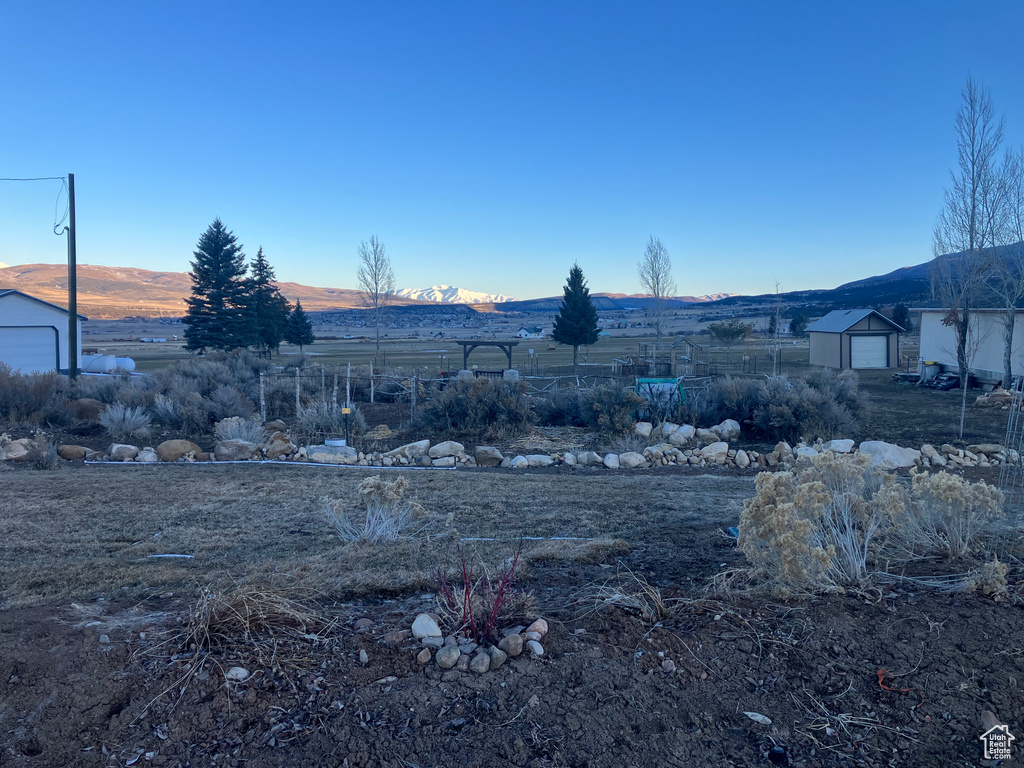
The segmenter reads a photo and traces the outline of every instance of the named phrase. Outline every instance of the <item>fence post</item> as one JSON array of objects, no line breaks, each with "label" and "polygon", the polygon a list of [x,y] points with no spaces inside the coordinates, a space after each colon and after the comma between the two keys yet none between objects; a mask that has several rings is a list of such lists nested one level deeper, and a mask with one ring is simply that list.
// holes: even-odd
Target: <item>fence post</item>
[{"label": "fence post", "polygon": [[418,387],[417,378],[418,380],[417,371],[414,371],[411,381],[412,385],[411,390],[411,417],[414,421],[416,415],[417,393]]},{"label": "fence post", "polygon": [[332,399],[332,415],[337,415],[338,399],[338,389],[339,383],[338,378],[339,378],[337,373],[335,373],[334,377]]},{"label": "fence post", "polygon": [[265,393],[265,374],[261,371],[259,375],[259,389],[260,407],[261,421],[265,423],[267,419]]},{"label": "fence post", "polygon": [[375,391],[374,368],[371,363],[370,372],[370,402],[371,404],[375,402]]},{"label": "fence post", "polygon": [[351,408],[351,365],[350,361],[347,365],[346,388],[346,407]]},{"label": "fence post", "polygon": [[300,386],[299,369],[297,366],[295,369],[295,394],[296,414],[297,418],[300,413],[301,408],[300,399]]},{"label": "fence post", "polygon": [[322,405],[326,406],[326,391],[325,368],[325,364],[320,364],[321,372],[321,395]]}]

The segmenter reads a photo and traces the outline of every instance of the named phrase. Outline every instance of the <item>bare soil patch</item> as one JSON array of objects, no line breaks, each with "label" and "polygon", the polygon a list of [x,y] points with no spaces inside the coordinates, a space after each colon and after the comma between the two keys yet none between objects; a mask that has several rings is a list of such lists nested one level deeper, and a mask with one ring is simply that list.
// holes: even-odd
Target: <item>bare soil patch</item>
[{"label": "bare soil patch", "polygon": [[[348,498],[367,471],[277,467],[171,465],[158,467],[67,467],[57,472],[0,472],[0,601],[0,766],[90,766],[137,765],[347,766],[761,766],[773,746],[784,747],[789,765],[898,766],[979,765],[982,709],[994,710],[1015,731],[1024,721],[1018,681],[1024,681],[1024,611],[982,598],[902,589],[801,601],[706,600],[700,592],[709,577],[743,559],[720,530],[735,524],[754,483],[751,475],[594,471],[407,472],[412,496],[427,509],[437,536],[392,547],[341,547],[322,519],[320,496]],[[383,636],[431,605],[431,571],[451,552],[453,538],[496,538],[467,545],[470,556],[494,563],[507,556],[522,534],[545,538],[526,541],[523,585],[535,593],[537,611],[552,623],[543,659],[516,659],[483,676],[417,666],[414,643],[389,645]],[[204,587],[257,579],[306,593],[316,587],[324,622],[313,640],[282,643],[274,664],[259,666],[246,643],[195,656],[175,642],[189,607]],[[622,608],[594,611],[587,594],[624,565],[659,587],[672,610],[659,627]],[[243,684],[226,684],[224,670],[246,664],[254,676]],[[373,632],[356,634],[353,623],[364,616],[374,620]],[[876,675],[885,668],[889,687],[921,689],[905,693],[883,690]],[[149,558],[150,554],[192,554],[194,559]],[[756,723],[745,712],[767,715],[772,725]]]}]

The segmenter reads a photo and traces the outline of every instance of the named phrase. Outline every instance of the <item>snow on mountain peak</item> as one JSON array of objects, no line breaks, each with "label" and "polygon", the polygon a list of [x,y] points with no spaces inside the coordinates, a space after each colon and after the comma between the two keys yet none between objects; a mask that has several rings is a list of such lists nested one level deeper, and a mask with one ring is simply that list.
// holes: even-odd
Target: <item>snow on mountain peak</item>
[{"label": "snow on mountain peak", "polygon": [[502,294],[491,294],[463,289],[454,286],[444,285],[436,285],[429,288],[421,289],[406,288],[397,290],[395,295],[416,300],[458,304],[497,303],[516,300]]}]

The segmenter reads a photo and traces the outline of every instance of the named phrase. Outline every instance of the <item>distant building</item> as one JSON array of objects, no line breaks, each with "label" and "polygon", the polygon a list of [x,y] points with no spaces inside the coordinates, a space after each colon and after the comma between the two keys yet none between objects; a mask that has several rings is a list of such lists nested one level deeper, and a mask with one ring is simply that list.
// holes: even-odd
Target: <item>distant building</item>
[{"label": "distant building", "polygon": [[905,330],[873,309],[854,309],[850,310],[834,310],[807,327],[810,340],[810,354],[809,361],[811,365],[842,369],[881,369],[899,366],[899,333]]},{"label": "distant building", "polygon": [[[1005,309],[972,309],[970,313],[968,342],[970,371],[980,379],[993,382],[1002,380],[1004,371],[1003,360],[1005,344],[1004,339],[1004,323]],[[955,373],[958,369],[956,350],[956,336],[954,328],[943,324],[941,320],[949,314],[948,308],[913,308],[911,312],[920,312],[920,359],[922,363],[935,363]],[[1011,371],[1014,376],[1024,375],[1024,309],[1017,309],[1011,351]],[[1002,382],[1007,388],[1011,382]]]},{"label": "distant building", "polygon": [[519,328],[516,334],[516,337],[521,338],[543,338],[543,328],[535,326],[531,327],[524,327]]},{"label": "distant building", "polygon": [[[0,362],[22,373],[31,373],[51,371],[67,372],[69,363],[68,356],[68,310],[16,290],[0,290]],[[88,319],[79,315],[77,320],[78,330],[78,342],[77,355],[81,360],[81,322]]]}]

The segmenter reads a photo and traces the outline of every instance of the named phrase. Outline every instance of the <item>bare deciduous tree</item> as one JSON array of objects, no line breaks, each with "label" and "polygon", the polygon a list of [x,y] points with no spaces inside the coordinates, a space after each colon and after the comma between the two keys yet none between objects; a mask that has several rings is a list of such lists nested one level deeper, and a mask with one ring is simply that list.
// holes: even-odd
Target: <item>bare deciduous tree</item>
[{"label": "bare deciduous tree", "polygon": [[[933,242],[934,259],[932,272],[933,292],[951,310],[944,322],[955,330],[956,353],[962,388],[960,435],[963,436],[969,368],[968,344],[970,333],[970,316],[986,283],[991,268],[990,247],[996,244],[994,224],[998,216],[999,186],[995,158],[1003,139],[1004,120],[995,118],[990,93],[969,77],[961,93],[962,103],[956,114],[958,168],[950,172],[952,185],[944,190],[944,202],[935,226]],[[957,258],[942,258],[951,253],[962,254]]]},{"label": "bare deciduous tree", "polygon": [[1009,388],[1012,383],[1013,336],[1018,303],[1024,298],[1024,149],[1016,151],[1007,149],[1000,175],[1000,208],[1002,215],[995,217],[994,223],[1000,230],[999,240],[1004,244],[995,261],[991,285],[1005,310],[1002,318],[1004,347],[1003,354],[1003,386]]},{"label": "bare deciduous tree", "polygon": [[395,280],[389,257],[382,241],[375,235],[370,237],[369,243],[362,241],[358,249],[359,263],[357,275],[363,306],[371,316],[375,327],[376,339],[375,360],[380,356],[380,328],[384,318],[384,312],[391,303],[395,293]]},{"label": "bare deciduous tree", "polygon": [[665,300],[674,297],[677,286],[672,276],[671,259],[667,250],[660,240],[652,235],[649,239],[643,256],[638,264],[638,274],[642,288],[648,294],[652,295],[655,305],[655,319],[656,341],[660,341],[664,331]]}]

